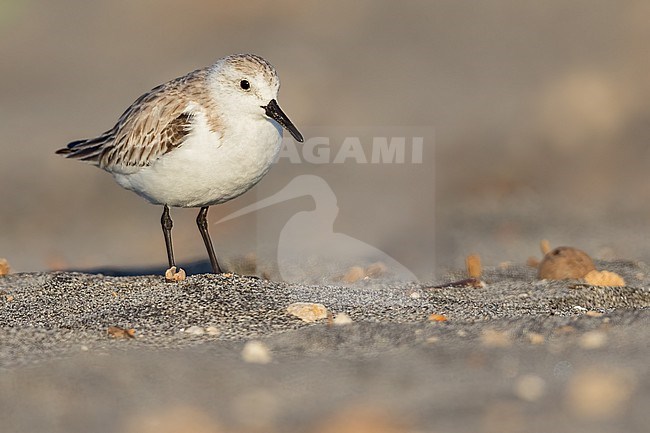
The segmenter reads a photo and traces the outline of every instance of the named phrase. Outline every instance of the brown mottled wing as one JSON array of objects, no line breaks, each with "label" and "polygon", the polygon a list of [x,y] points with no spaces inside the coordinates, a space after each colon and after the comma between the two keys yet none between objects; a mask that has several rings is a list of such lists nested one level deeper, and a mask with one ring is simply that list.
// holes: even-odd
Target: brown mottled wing
[{"label": "brown mottled wing", "polygon": [[[196,98],[202,90],[197,84],[202,83],[203,71],[199,70],[155,88],[135,101],[123,114],[113,128],[96,138],[73,142],[56,153],[91,162],[102,168],[118,172],[122,169],[128,172],[131,168],[149,165],[159,157],[181,145],[191,130],[193,112],[189,110],[190,106],[197,107]],[[194,82],[194,86],[188,86],[189,82]]]},{"label": "brown mottled wing", "polygon": [[181,145],[184,139],[191,129],[191,113],[186,112],[188,102],[182,98],[174,98],[166,94],[160,94],[139,106],[136,112],[122,120],[119,127],[114,133],[110,147],[106,147],[98,158],[100,168],[117,169],[121,167],[147,166],[158,158],[173,149]]}]

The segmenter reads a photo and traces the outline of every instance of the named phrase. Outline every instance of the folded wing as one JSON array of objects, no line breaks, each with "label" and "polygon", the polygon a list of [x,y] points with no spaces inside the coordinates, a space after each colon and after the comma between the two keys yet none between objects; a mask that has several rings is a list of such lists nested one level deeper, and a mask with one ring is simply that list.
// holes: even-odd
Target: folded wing
[{"label": "folded wing", "polygon": [[203,79],[204,70],[199,70],[157,87],[139,98],[123,113],[115,126],[98,137],[69,143],[66,148],[60,149],[55,153],[93,163],[101,168],[117,172],[123,170],[128,171],[136,167],[141,167],[149,165],[162,156],[182,144],[192,129],[192,120],[200,106],[193,97],[193,92],[187,93],[187,82]]}]

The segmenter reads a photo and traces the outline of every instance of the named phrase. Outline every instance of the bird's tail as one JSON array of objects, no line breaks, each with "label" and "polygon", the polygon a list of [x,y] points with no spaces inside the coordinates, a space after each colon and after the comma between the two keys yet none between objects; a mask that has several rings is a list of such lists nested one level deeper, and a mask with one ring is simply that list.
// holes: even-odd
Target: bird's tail
[{"label": "bird's tail", "polygon": [[73,158],[93,163],[98,164],[101,157],[107,145],[111,143],[113,139],[112,131],[108,131],[97,138],[78,140],[71,142],[64,148],[59,149],[54,153],[62,155],[68,158]]}]

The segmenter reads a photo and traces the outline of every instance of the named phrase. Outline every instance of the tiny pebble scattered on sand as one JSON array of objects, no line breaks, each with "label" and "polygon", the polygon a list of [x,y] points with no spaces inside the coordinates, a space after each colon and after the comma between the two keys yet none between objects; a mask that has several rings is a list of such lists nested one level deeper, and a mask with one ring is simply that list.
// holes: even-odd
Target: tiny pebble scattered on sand
[{"label": "tiny pebble scattered on sand", "polygon": [[242,358],[244,361],[249,363],[264,364],[270,363],[272,359],[271,354],[267,346],[263,343],[257,340],[252,340],[247,342],[246,342],[242,350]]},{"label": "tiny pebble scattered on sand", "polygon": [[195,325],[185,328],[184,332],[190,335],[200,336],[206,333],[205,329],[199,326]]},{"label": "tiny pebble scattered on sand", "polygon": [[310,323],[315,322],[318,320],[323,319],[327,317],[327,309],[324,305],[317,303],[296,302],[292,304],[287,307],[287,312],[290,314],[299,318],[305,322]]}]

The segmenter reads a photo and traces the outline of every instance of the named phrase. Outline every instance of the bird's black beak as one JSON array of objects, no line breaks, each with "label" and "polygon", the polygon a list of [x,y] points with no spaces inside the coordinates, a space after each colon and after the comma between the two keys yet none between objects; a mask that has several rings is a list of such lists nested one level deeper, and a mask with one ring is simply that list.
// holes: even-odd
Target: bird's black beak
[{"label": "bird's black beak", "polygon": [[291,121],[281,109],[275,99],[272,99],[266,106],[262,106],[265,110],[266,115],[278,122],[281,126],[291,133],[292,136],[299,142],[303,142],[304,140],[302,135],[294,125]]}]

